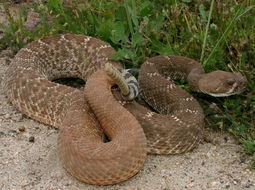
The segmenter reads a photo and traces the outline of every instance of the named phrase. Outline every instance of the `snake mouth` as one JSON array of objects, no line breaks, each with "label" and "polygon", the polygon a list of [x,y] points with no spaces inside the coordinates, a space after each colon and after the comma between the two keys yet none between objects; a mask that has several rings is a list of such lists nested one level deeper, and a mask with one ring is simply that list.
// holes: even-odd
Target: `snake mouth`
[{"label": "snake mouth", "polygon": [[226,97],[234,95],[240,94],[245,91],[246,87],[241,88],[241,89],[236,86],[233,88],[232,88],[227,92],[217,93],[202,91],[200,91],[211,96],[216,97]]},{"label": "snake mouth", "polygon": [[204,93],[214,97],[224,97],[231,96],[236,94],[238,93],[214,93],[202,92]]}]

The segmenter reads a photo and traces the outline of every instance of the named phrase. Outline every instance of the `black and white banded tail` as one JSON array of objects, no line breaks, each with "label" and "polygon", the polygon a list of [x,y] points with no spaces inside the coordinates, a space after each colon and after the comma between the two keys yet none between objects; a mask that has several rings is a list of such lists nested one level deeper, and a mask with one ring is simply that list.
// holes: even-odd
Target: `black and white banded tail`
[{"label": "black and white banded tail", "polygon": [[132,100],[136,98],[138,96],[139,92],[139,87],[137,79],[132,75],[129,69],[124,69],[119,71],[117,68],[113,67],[110,63],[106,63],[105,66],[105,70],[106,72],[119,87],[121,91],[122,97],[126,100]]}]

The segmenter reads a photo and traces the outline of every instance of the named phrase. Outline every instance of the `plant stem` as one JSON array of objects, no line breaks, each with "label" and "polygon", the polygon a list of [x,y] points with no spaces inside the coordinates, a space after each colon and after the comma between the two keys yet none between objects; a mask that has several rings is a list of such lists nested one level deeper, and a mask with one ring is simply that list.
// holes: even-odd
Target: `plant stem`
[{"label": "plant stem", "polygon": [[202,63],[204,58],[205,49],[207,37],[210,24],[211,18],[212,13],[214,4],[214,0],[211,1],[211,5],[210,7],[208,19],[206,27],[206,29],[203,42],[202,51],[200,59],[201,64]]},{"label": "plant stem", "polygon": [[128,24],[130,31],[133,36],[134,32],[134,31],[131,19],[128,8],[127,1],[125,1],[124,4],[127,17]]},{"label": "plant stem", "polygon": [[221,43],[226,37],[229,33],[229,32],[233,25],[236,20],[240,18],[245,14],[254,8],[254,6],[251,6],[247,8],[243,11],[242,10],[242,6],[240,6],[240,7],[234,16],[234,18],[233,18],[224,32],[221,36],[219,40],[217,42],[207,59],[205,60],[203,64],[206,65],[211,58],[212,56],[215,52],[218,47]]}]

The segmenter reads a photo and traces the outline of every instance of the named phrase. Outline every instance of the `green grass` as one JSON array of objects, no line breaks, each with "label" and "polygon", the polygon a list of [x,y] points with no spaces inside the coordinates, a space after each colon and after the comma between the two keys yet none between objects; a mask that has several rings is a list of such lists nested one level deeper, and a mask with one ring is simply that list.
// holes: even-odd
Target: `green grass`
[{"label": "green grass", "polygon": [[[153,1],[136,0],[115,0],[111,1],[101,0],[79,0],[64,6],[60,0],[49,0],[47,4],[35,3],[29,6],[21,8],[20,14],[16,20],[9,15],[9,27],[5,27],[4,36],[0,42],[0,48],[11,47],[14,51],[18,51],[22,47],[29,42],[39,38],[57,33],[69,32],[94,36],[108,42],[115,48],[117,52],[113,59],[120,60],[128,67],[139,67],[146,58],[160,54],[177,55],[187,56],[201,61],[207,72],[218,69],[235,72],[240,72],[248,78],[248,90],[241,95],[223,98],[214,98],[199,94],[194,94],[205,110],[207,127],[220,130],[226,130],[233,134],[243,146],[245,154],[253,156],[254,160],[252,167],[255,167],[255,73],[255,34],[254,30],[255,22],[255,2],[251,0],[237,1],[226,0],[223,4],[218,1],[211,1],[185,0],[179,1],[173,0]],[[28,11],[31,7],[36,11],[40,13],[42,19],[35,28],[24,27],[23,23],[25,22]],[[219,113],[215,114],[209,105],[214,102],[219,108]],[[8,5],[5,5],[5,9],[8,14]]]}]

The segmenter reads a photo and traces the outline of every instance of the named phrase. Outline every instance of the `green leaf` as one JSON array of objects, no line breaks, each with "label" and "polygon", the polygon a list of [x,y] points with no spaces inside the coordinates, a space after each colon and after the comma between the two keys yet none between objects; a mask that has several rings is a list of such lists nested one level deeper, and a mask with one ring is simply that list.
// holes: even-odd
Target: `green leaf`
[{"label": "green leaf", "polygon": [[131,18],[132,22],[135,26],[138,26],[139,21],[138,23],[138,17],[135,10],[131,7],[127,5],[126,4],[126,8],[127,16]]},{"label": "green leaf", "polygon": [[175,53],[170,45],[161,43],[162,42],[154,42],[154,46],[153,44],[154,48],[153,48],[158,54],[163,55],[175,55]]},{"label": "green leaf", "polygon": [[115,15],[117,20],[120,21],[126,21],[127,19],[125,8],[124,6],[119,6],[116,11]]},{"label": "green leaf", "polygon": [[59,14],[63,15],[64,13],[62,3],[58,0],[49,0],[47,6],[48,4],[48,8],[52,11]]},{"label": "green leaf", "polygon": [[182,0],[182,2],[186,3],[190,3],[192,1],[190,0]]},{"label": "green leaf", "polygon": [[103,40],[107,41],[111,40],[112,31],[114,27],[114,23],[110,21],[104,23],[100,23],[99,26],[98,33],[99,35],[102,39]]},{"label": "green leaf", "polygon": [[163,24],[164,26],[164,21],[165,17],[161,15],[156,15],[154,18],[150,19],[150,20],[147,26],[147,28],[150,32],[154,31],[152,32],[160,33],[162,30]]},{"label": "green leaf", "polygon": [[144,43],[144,39],[142,34],[138,32],[136,32],[132,37],[132,46],[135,46],[133,47],[138,46],[145,44]]},{"label": "green leaf", "polygon": [[91,11],[88,11],[87,14],[87,18],[90,23],[90,24],[95,25],[97,25],[98,22],[96,18]]},{"label": "green leaf", "polygon": [[136,57],[135,53],[128,49],[124,48],[125,49],[120,49],[113,55],[112,59],[117,60],[128,59],[132,59],[130,60],[134,59],[135,55]]},{"label": "green leaf", "polygon": [[176,0],[163,0],[161,1],[165,4],[172,5],[176,4]]},{"label": "green leaf", "polygon": [[123,22],[118,22],[114,23],[111,33],[111,39],[114,43],[118,44],[120,41],[125,42],[128,40],[125,34],[125,26]]},{"label": "green leaf", "polygon": [[201,21],[204,22],[208,21],[207,20],[207,14],[205,10],[205,8],[203,4],[200,4],[199,7],[199,12],[201,17]]},{"label": "green leaf", "polygon": [[149,1],[145,1],[145,2],[141,4],[140,9],[140,15],[141,17],[148,16],[149,14],[153,14],[152,13],[153,8],[155,8],[153,3]]},{"label": "green leaf", "polygon": [[245,140],[242,142],[245,148],[245,152],[249,154],[254,153],[255,153],[255,140]]}]

